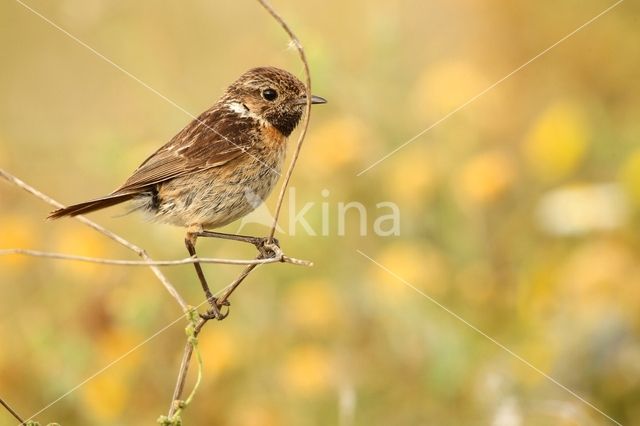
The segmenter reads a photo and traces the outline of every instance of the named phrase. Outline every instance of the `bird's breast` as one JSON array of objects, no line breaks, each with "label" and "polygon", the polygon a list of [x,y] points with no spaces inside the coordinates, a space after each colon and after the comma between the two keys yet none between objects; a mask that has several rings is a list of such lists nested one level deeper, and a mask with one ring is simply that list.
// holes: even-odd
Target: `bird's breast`
[{"label": "bird's breast", "polygon": [[285,148],[287,139],[287,137],[283,135],[283,133],[271,124],[268,123],[261,126],[261,130],[262,142],[265,147],[278,151]]}]

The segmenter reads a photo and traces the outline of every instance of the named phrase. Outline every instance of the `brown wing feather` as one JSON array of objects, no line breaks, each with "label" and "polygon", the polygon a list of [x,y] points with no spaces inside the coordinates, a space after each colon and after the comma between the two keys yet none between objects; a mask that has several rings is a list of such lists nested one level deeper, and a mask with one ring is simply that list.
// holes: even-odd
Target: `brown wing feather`
[{"label": "brown wing feather", "polygon": [[88,213],[93,211],[102,209],[110,206],[115,205],[133,198],[134,194],[120,194],[110,195],[97,199],[92,200],[85,202],[72,205],[65,208],[58,209],[52,212],[48,215],[48,219],[55,219],[66,216],[75,216]]},{"label": "brown wing feather", "polygon": [[127,181],[112,194],[126,193],[143,190],[155,184],[206,169],[220,166],[244,154],[251,144],[250,132],[252,127],[256,124],[252,119],[240,117],[237,113],[225,108],[214,108],[204,113],[197,119],[193,121],[166,144],[144,161]]},{"label": "brown wing feather", "polygon": [[253,133],[258,128],[257,124],[252,118],[242,117],[237,113],[221,105],[215,105],[190,123],[168,142],[143,162],[122,186],[107,196],[54,211],[48,217],[53,219],[69,215],[73,216],[111,206],[130,199],[141,193],[149,190],[153,185],[202,170],[221,166],[242,155],[253,155],[246,152],[251,146]]}]

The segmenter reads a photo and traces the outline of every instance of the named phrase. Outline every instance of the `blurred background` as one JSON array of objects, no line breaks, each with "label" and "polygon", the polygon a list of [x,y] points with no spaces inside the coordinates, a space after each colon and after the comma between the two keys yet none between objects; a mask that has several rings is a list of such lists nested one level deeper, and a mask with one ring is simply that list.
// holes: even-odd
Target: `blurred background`
[{"label": "blurred background", "polygon": [[[296,209],[314,202],[304,217],[317,235],[289,224],[289,205],[285,205],[280,240],[288,255],[315,261],[313,269],[278,264],[258,268],[233,297],[229,319],[207,326],[200,339],[205,366],[203,386],[184,416],[186,424],[271,425],[369,424],[508,425],[601,425],[611,421],[434,303],[432,298],[623,424],[640,424],[640,128],[639,113],[640,6],[630,1],[621,4],[370,170],[357,174],[613,4],[605,0],[527,1],[418,0],[301,2],[273,0],[307,48],[315,92],[331,102],[315,110],[294,180]],[[0,3],[0,166],[65,204],[111,192],[149,154],[179,131],[191,118],[13,0]],[[27,418],[179,317],[180,309],[147,268],[126,268],[12,256],[0,257],[0,394]],[[272,64],[302,75],[302,68],[281,28],[253,1],[183,1],[29,0],[29,5],[191,113],[205,111],[237,76],[252,66]],[[41,422],[57,421],[65,425],[149,425],[168,408],[184,343],[184,322],[178,322],[37,416]],[[0,181],[0,248],[20,247],[82,255],[133,259],[135,255],[73,220],[44,221],[49,207],[18,189]],[[182,229],[148,223],[120,207],[92,214],[91,218],[148,250],[155,259],[185,258]],[[164,269],[190,304],[200,303],[203,298],[191,265]],[[373,226],[383,201],[396,203],[401,213],[399,235],[375,236]],[[199,241],[199,253],[210,257],[251,258],[254,249],[230,242]],[[345,235],[338,235],[338,203],[359,202],[367,207],[366,236],[355,209],[347,213]],[[238,267],[211,265],[204,267],[213,288],[221,289],[239,273]],[[268,227],[248,222],[242,233],[266,235]],[[0,410],[0,424],[13,424],[8,414]],[[238,222],[223,230],[238,231]]]}]

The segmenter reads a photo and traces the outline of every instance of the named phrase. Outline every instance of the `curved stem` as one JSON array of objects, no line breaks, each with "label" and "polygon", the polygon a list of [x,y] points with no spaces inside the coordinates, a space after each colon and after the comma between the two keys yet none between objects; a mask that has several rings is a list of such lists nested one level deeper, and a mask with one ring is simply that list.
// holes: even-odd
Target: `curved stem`
[{"label": "curved stem", "polygon": [[307,132],[311,110],[311,80],[309,67],[304,49],[301,43],[289,26],[284,20],[270,5],[266,0],[257,0],[280,25],[288,35],[296,49],[304,66],[306,93],[306,98],[305,113],[302,125],[302,129],[297,141],[292,160],[286,173],[279,194],[274,215],[273,223],[269,235],[269,242],[272,242],[274,237],[285,194],[294,169],[301,150],[301,148]]}]

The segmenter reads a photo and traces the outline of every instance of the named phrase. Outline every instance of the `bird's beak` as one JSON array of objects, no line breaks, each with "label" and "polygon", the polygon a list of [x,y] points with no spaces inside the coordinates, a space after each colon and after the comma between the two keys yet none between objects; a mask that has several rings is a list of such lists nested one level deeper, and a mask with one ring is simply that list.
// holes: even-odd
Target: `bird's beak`
[{"label": "bird's beak", "polygon": [[[313,95],[312,94],[311,100],[311,104],[323,104],[327,103],[327,100],[319,96]],[[305,101],[306,103],[306,98]]]},{"label": "bird's beak", "polygon": [[[327,103],[327,100],[319,96],[313,95],[311,97],[311,104],[322,104]],[[306,104],[307,100],[306,96],[304,96],[297,101],[296,100],[296,104],[301,105]]]}]

